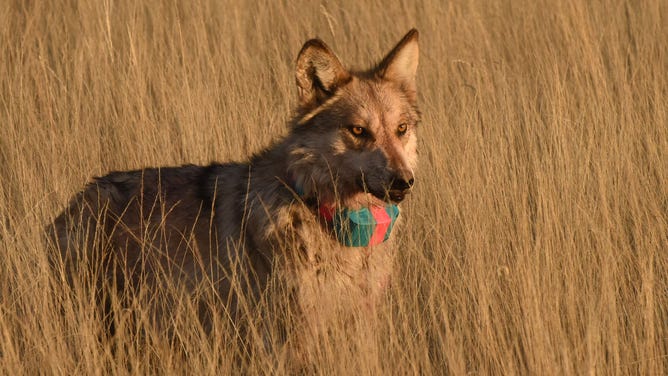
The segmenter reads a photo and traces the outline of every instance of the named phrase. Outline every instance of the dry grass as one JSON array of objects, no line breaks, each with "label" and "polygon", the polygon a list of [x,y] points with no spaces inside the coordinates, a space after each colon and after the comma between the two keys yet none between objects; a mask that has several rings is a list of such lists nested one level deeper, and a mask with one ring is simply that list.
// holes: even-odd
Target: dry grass
[{"label": "dry grass", "polygon": [[[285,123],[296,100],[292,63],[304,40],[318,34],[346,61],[368,66],[414,25],[421,31],[420,99],[424,117],[421,133],[421,166],[416,193],[407,201],[408,230],[401,234],[402,249],[394,286],[374,340],[376,351],[357,351],[343,329],[322,347],[318,371],[326,373],[581,374],[668,374],[668,23],[668,3],[661,0],[638,2],[541,1],[383,2],[267,2],[251,6],[236,1],[7,1],[0,2],[0,369],[8,373],[225,373],[238,366],[231,360],[236,348],[225,333],[206,339],[196,329],[188,309],[174,315],[183,336],[179,350],[148,328],[139,336],[126,331],[116,338],[116,351],[98,341],[99,326],[89,296],[68,294],[48,271],[41,231],[90,177],[110,170],[245,158],[285,132]],[[242,365],[251,372],[286,370],[269,355],[259,353]]]}]

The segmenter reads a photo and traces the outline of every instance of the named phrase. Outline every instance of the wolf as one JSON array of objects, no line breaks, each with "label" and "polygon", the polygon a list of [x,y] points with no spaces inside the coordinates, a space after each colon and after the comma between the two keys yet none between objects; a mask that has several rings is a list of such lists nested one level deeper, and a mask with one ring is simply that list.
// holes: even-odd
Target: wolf
[{"label": "wolf", "polygon": [[[279,280],[306,326],[316,332],[331,319],[351,311],[373,313],[390,282],[396,250],[395,241],[402,222],[398,206],[413,189],[417,164],[417,137],[420,115],[417,102],[418,30],[410,30],[373,69],[349,70],[320,38],[305,42],[296,60],[297,108],[290,122],[288,134],[244,163],[213,163],[207,166],[188,165],[115,172],[93,179],[53,222],[49,230],[56,248],[57,264],[64,275],[87,273],[96,276],[96,283],[120,291],[167,282],[184,286],[185,291],[194,291],[204,285],[213,287],[229,316],[237,320],[244,310],[239,295],[263,297],[270,280]],[[168,304],[162,308],[162,314],[169,310]]]}]

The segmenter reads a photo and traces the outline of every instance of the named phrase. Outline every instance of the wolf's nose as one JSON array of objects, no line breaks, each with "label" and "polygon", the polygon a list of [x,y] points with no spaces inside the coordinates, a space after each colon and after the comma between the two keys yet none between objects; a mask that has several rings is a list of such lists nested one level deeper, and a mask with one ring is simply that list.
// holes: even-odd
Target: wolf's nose
[{"label": "wolf's nose", "polygon": [[414,182],[414,178],[412,177],[408,178],[408,181],[404,178],[398,177],[393,180],[391,188],[394,190],[405,191],[409,189],[413,186]]}]

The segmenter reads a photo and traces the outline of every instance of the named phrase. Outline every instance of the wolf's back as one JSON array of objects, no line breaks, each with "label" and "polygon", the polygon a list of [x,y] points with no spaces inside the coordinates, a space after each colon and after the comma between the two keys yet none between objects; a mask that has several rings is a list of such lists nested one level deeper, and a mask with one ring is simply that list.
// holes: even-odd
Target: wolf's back
[{"label": "wolf's back", "polygon": [[245,170],[242,164],[213,164],[208,166],[187,165],[179,167],[153,168],[131,171],[113,172],[102,177],[97,177],[72,199],[67,207],[48,228],[48,235],[57,250],[54,256],[68,268],[84,262],[89,265],[105,265],[112,253],[122,252],[122,263],[129,266],[134,265],[148,254],[168,252],[167,257],[184,259],[194,248],[211,247],[216,235],[212,222],[216,197],[221,197],[222,203],[238,192],[225,192],[239,188],[234,184],[230,186],[229,181],[241,180],[240,172]]}]

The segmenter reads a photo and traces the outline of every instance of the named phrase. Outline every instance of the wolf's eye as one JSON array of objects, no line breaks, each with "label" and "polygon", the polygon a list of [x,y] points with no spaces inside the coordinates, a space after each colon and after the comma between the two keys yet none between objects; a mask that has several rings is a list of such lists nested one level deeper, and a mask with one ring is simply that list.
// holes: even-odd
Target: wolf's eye
[{"label": "wolf's eye", "polygon": [[366,134],[366,130],[362,127],[358,126],[352,126],[349,128],[351,133],[356,136],[362,136]]},{"label": "wolf's eye", "polygon": [[398,135],[401,136],[405,134],[407,130],[408,127],[406,123],[401,123],[397,128]]}]

